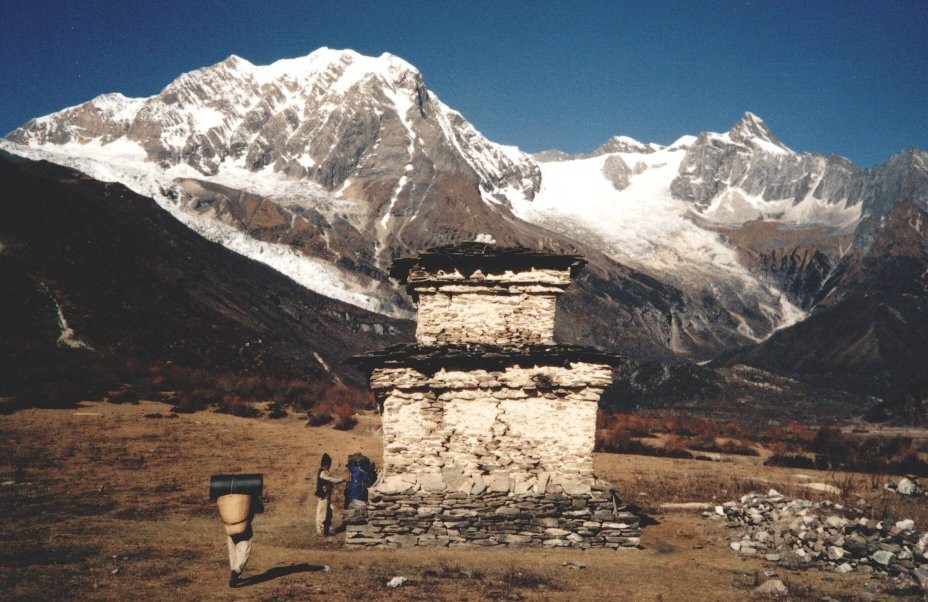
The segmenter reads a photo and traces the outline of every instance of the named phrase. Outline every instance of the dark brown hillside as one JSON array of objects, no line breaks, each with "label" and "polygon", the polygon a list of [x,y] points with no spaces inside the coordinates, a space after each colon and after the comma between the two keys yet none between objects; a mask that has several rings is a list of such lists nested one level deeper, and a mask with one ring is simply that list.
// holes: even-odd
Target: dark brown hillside
[{"label": "dark brown hillside", "polygon": [[[118,362],[121,358],[239,374],[257,373],[279,377],[332,381],[336,378],[313,356],[316,352],[345,382],[357,382],[358,376],[339,362],[357,352],[406,340],[412,337],[412,323],[391,319],[312,293],[267,267],[233,253],[198,236],[149,200],[117,184],[100,183],[72,170],[50,164],[31,162],[0,152],[0,334],[0,388],[26,376],[26,365],[63,355],[81,362],[106,357]],[[61,334],[56,303],[77,339],[91,349],[75,350],[57,342]],[[11,394],[0,389],[0,397]]]},{"label": "dark brown hillside", "polygon": [[746,364],[811,381],[880,396],[891,396],[907,389],[928,372],[928,214],[913,204],[899,203],[885,218],[868,250],[862,255],[850,255],[826,286],[835,292],[805,321],[778,332],[761,344],[730,355],[721,362],[726,365]]}]

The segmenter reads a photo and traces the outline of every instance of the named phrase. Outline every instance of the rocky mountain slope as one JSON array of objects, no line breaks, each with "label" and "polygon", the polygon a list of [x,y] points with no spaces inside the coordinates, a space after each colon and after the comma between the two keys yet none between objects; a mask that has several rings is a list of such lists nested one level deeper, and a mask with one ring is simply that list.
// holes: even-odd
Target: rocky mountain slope
[{"label": "rocky mountain slope", "polygon": [[[767,333],[778,320],[733,296],[734,309],[705,296],[681,290],[678,282],[665,282],[640,262],[630,269],[594,245],[514,216],[514,204],[529,202],[541,188],[541,165],[517,150],[490,143],[426,89],[421,75],[401,59],[387,55],[375,58],[324,49],[305,57],[259,68],[236,57],[180,77],[157,96],[141,100],[108,95],[54,115],[34,120],[10,135],[10,151],[70,165],[103,180],[116,180],[158,200],[162,207],[208,238],[272,266],[316,292],[395,317],[411,317],[412,308],[385,276],[390,257],[487,233],[501,243],[583,252],[593,262],[573,299],[566,302],[565,338],[667,359],[683,354],[705,359],[745,339],[744,315],[758,315],[756,329]],[[779,295],[764,293],[776,307]]]},{"label": "rocky mountain slope", "polygon": [[[78,369],[100,362],[156,363],[242,375],[254,374],[360,384],[360,375],[341,361],[373,346],[403,341],[411,335],[413,323],[396,320],[312,293],[269,268],[201,238],[153,203],[118,184],[101,183],[73,170],[46,163],[37,163],[0,152],[0,273],[5,292],[0,297],[0,398],[12,393],[21,379],[36,371],[35,363],[67,363],[77,356]],[[53,377],[77,378],[64,372]]]},{"label": "rocky mountain slope", "polygon": [[[490,233],[498,242],[584,254],[591,262],[563,301],[558,336],[566,342],[591,344],[641,358],[675,362],[712,360],[727,352],[761,368],[791,371],[789,362],[763,351],[773,342],[803,338],[801,329],[879,285],[881,278],[863,277],[861,265],[884,261],[888,242],[903,234],[894,217],[900,206],[923,211],[928,205],[928,153],[910,148],[874,169],[860,169],[841,157],[794,152],[777,139],[761,119],[747,112],[728,132],[684,136],[668,147],[616,135],[592,153],[572,157],[554,150],[531,157],[514,148],[493,144],[435,96],[416,69],[395,56],[365,57],[351,51],[321,49],[305,57],[258,67],[237,56],[179,77],[156,96],[135,100],[114,93],[27,123],[0,142],[11,153],[72,166],[101,181],[117,181],[146,196],[200,235],[269,266],[318,294],[394,318],[411,318],[413,308],[387,276],[389,258]],[[904,261],[921,262],[925,252],[908,244]],[[909,357],[901,374],[914,374],[924,365]],[[845,344],[839,338],[816,335],[822,346]],[[827,369],[834,373],[857,364],[837,361]],[[877,313],[864,313],[858,323],[878,322]],[[909,270],[903,276],[918,284],[923,276]],[[842,319],[833,319],[832,332],[844,331]],[[886,265],[902,265],[897,253]],[[905,321],[918,334],[922,325]]]},{"label": "rocky mountain slope", "polygon": [[856,247],[842,259],[822,288],[817,312],[801,323],[775,334],[762,343],[734,354],[725,360],[725,364],[750,364],[782,373],[803,375],[809,379],[886,395],[903,383],[914,383],[927,375],[928,341],[925,337],[925,322],[928,315],[928,211],[912,204],[899,203],[887,214],[878,219],[883,223],[867,248]]}]

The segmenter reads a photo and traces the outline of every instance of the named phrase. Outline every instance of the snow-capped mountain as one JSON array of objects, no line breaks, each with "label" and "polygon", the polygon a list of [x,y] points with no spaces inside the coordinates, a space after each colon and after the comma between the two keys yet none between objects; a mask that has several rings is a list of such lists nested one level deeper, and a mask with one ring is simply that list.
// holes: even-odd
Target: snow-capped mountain
[{"label": "snow-capped mountain", "polygon": [[135,100],[113,93],[26,124],[7,138],[41,152],[31,155],[72,166],[105,181],[122,181],[140,193],[157,196],[165,207],[206,236],[262,259],[316,291],[384,313],[409,316],[409,305],[390,291],[376,290],[383,281],[384,255],[404,238],[395,218],[426,217],[432,208],[422,204],[441,195],[467,203],[504,201],[508,196],[531,197],[540,177],[536,163],[515,148],[493,144],[428,91],[419,72],[400,58],[387,54],[372,59],[353,52],[321,49],[305,57],[258,67],[235,55],[218,64],[182,75],[154,97]]},{"label": "snow-capped mountain", "polygon": [[74,167],[102,181],[117,181],[150,198],[198,233],[277,269],[304,286],[329,297],[394,317],[411,317],[411,306],[386,276],[390,257],[487,233],[500,242],[585,254],[591,263],[562,304],[567,318],[559,327],[561,338],[649,357],[706,361],[725,351],[758,343],[840,302],[848,285],[836,275],[882,237],[883,219],[900,202],[928,208],[928,153],[912,149],[901,153],[882,166],[864,170],[839,157],[796,152],[780,142],[761,118],[747,112],[728,132],[686,135],[667,147],[616,135],[588,155],[571,156],[554,150],[533,156],[489,141],[427,88],[422,73],[396,56],[365,57],[354,52],[320,49],[304,57],[258,67],[238,57],[182,75],[151,98],[130,99],[114,93],[27,123],[0,142],[8,152]]},{"label": "snow-capped mountain", "polygon": [[[376,58],[324,48],[302,58],[282,60],[268,66],[256,66],[234,55],[218,64],[181,75],[155,97],[134,100],[118,94],[106,94],[81,105],[29,122],[9,137],[26,145],[100,145],[98,153],[119,155],[140,150],[145,160],[167,171],[183,165],[194,171],[176,169],[177,175],[195,173],[201,176],[263,172],[290,181],[307,179],[332,190],[360,184],[351,176],[370,177],[385,159],[405,159],[411,173],[429,167],[416,161],[433,162],[455,150],[479,176],[485,194],[505,196],[510,188],[525,194],[537,184],[537,167],[519,150],[490,143],[459,115],[443,104],[426,88],[421,73],[402,59],[387,53]],[[394,190],[397,196],[414,187],[418,173],[412,174]],[[440,152],[421,156],[429,143]]]}]

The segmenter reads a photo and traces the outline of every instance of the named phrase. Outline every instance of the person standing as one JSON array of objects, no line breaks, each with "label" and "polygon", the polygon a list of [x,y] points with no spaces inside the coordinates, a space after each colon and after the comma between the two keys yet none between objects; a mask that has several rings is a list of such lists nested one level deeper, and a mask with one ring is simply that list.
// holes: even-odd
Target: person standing
[{"label": "person standing", "polygon": [[318,499],[317,503],[315,525],[317,535],[321,535],[328,536],[330,530],[332,517],[331,504],[331,497],[335,485],[344,482],[345,480],[333,476],[329,473],[332,463],[331,457],[327,453],[323,453],[320,466],[317,474],[315,495]]}]

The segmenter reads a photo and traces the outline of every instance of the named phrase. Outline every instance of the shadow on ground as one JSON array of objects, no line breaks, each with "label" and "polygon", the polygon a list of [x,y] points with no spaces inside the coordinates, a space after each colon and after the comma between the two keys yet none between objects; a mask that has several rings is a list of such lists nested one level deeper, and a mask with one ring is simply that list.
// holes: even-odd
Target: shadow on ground
[{"label": "shadow on ground", "polygon": [[272,568],[261,574],[243,579],[239,582],[238,587],[245,587],[260,584],[277,578],[299,573],[327,571],[328,567],[324,565],[311,565],[307,563]]}]

